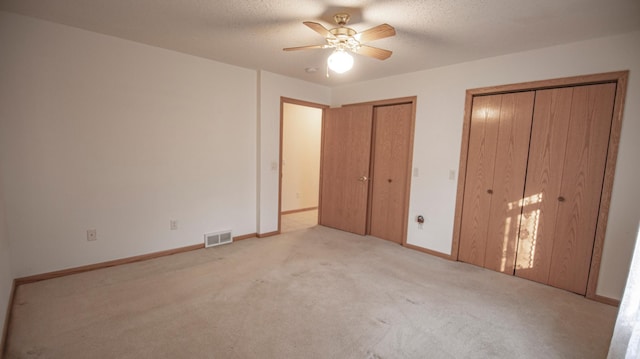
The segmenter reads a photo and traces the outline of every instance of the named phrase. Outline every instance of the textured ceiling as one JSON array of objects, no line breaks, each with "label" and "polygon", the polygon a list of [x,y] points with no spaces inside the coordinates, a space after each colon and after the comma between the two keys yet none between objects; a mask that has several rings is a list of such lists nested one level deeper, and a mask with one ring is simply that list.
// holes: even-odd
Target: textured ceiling
[{"label": "textured ceiling", "polygon": [[[329,86],[388,76],[509,53],[626,32],[640,30],[640,0],[373,0],[318,1],[314,0],[250,0],[244,1],[210,0],[0,0],[0,9],[211,59],[248,68],[265,70]],[[368,43],[373,46],[393,50],[393,55],[385,62],[357,55],[353,71],[341,75],[332,74],[330,78],[325,77],[326,59],[331,49],[285,52],[281,48],[324,43],[322,37],[303,25],[301,21],[317,21],[329,28],[333,27],[332,15],[345,9],[353,16],[349,26],[360,32],[383,22],[396,27],[397,36]],[[309,66],[320,69],[311,75],[303,70]]]}]

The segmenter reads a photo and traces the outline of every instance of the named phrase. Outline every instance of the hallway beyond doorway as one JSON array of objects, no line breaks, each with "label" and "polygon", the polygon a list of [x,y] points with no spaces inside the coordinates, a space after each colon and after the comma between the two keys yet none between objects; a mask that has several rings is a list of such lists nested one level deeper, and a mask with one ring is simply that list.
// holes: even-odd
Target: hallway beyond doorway
[{"label": "hallway beyond doorway", "polygon": [[281,214],[281,233],[290,232],[313,227],[318,224],[318,209],[312,209],[310,210],[303,211],[287,214]]}]

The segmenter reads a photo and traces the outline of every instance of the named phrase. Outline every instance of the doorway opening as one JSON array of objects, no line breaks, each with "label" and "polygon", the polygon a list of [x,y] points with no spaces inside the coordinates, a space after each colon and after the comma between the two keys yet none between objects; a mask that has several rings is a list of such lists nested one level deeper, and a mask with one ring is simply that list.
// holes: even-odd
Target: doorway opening
[{"label": "doorway opening", "polygon": [[312,227],[318,224],[318,214],[320,171],[320,161],[323,113],[327,106],[286,98],[281,98],[280,151],[280,175],[279,220],[278,227],[280,234]]}]

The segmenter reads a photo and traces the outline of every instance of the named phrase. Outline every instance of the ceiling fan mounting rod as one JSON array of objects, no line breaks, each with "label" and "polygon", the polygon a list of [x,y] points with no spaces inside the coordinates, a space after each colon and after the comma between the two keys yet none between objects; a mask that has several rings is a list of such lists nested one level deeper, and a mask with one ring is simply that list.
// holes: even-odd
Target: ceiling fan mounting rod
[{"label": "ceiling fan mounting rod", "polygon": [[348,22],[350,19],[350,15],[346,13],[338,13],[334,15],[334,21],[340,26],[345,26]]}]

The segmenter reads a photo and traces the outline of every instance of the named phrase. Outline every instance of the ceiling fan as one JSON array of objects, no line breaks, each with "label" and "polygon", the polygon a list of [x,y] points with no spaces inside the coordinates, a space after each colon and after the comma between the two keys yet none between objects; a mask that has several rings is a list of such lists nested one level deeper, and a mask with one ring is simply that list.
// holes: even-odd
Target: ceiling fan
[{"label": "ceiling fan", "polygon": [[364,43],[388,37],[394,36],[396,33],[394,28],[387,24],[379,25],[359,33],[352,29],[346,26],[351,16],[346,13],[339,13],[334,16],[334,20],[339,27],[328,29],[319,23],[308,21],[302,23],[325,38],[325,44],[285,48],[282,50],[287,51],[334,48],[334,52],[328,57],[328,67],[334,71],[340,73],[348,71],[353,65],[353,59],[347,52],[351,52],[381,60],[385,60],[391,56],[392,51],[387,50],[365,45]]}]

